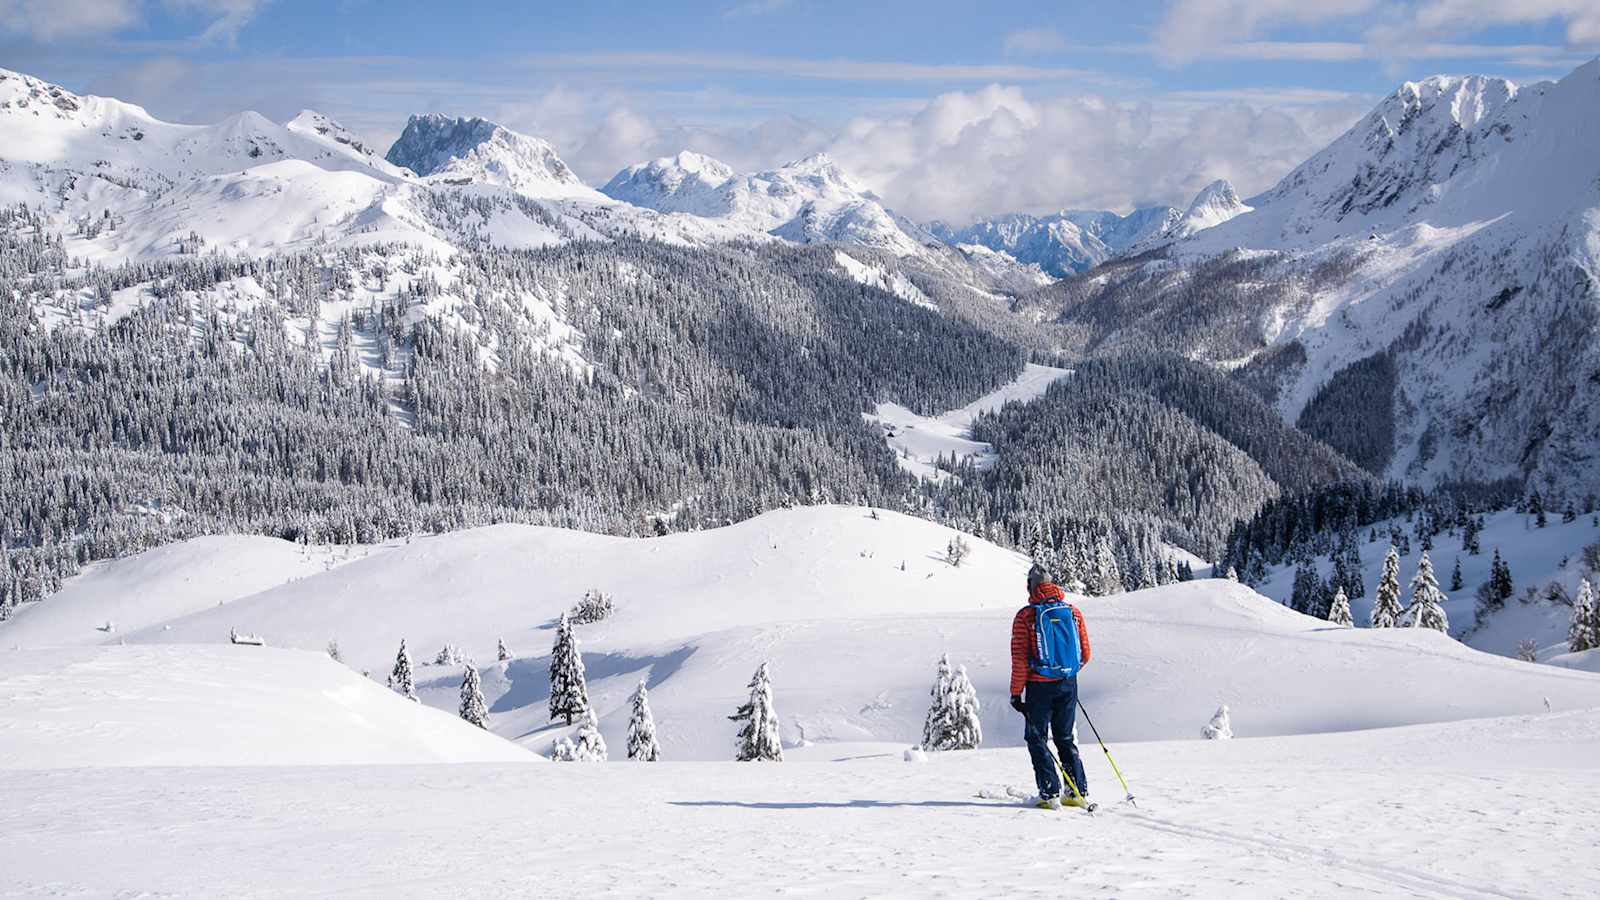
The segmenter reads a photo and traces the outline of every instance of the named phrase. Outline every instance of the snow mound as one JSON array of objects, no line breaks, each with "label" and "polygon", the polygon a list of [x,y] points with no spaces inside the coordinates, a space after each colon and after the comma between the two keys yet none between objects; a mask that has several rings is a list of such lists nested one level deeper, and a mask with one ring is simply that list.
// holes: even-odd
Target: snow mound
[{"label": "snow mound", "polygon": [[118,766],[250,766],[396,764],[534,761],[537,757],[446,712],[410,702],[321,654],[253,647],[110,647],[55,651],[0,652],[0,769],[44,769]]},{"label": "snow mound", "polygon": [[[901,514],[846,507],[809,507],[773,512],[724,529],[631,540],[541,527],[502,525],[431,537],[126,637],[130,643],[217,643],[233,628],[263,636],[270,646],[318,650],[335,637],[352,665],[386,673],[402,637],[422,660],[449,642],[480,661],[491,729],[535,749],[547,748],[568,730],[548,723],[548,660],[556,619],[593,587],[616,598],[612,616],[577,631],[604,740],[624,745],[630,696],[641,678],[647,682],[665,756],[673,760],[731,758],[734,730],[726,718],[744,698],[751,672],[770,661],[784,743],[873,740],[906,746],[919,740],[936,663],[943,652],[966,667],[980,697],[982,729],[990,746],[1019,744],[1020,723],[1007,705],[1010,618],[1024,601],[1025,558],[970,535],[971,556],[957,569],[942,556],[955,531]],[[1600,677],[1481,654],[1435,632],[1335,628],[1291,611],[1231,581],[1207,580],[1082,601],[1096,657],[1083,677],[1082,697],[1104,733],[1113,740],[1196,739],[1198,726],[1225,701],[1253,735],[1302,734],[1534,712],[1600,706]],[[459,670],[419,665],[416,684],[422,701],[453,712],[458,701]],[[515,655],[492,664],[500,637]]]},{"label": "snow mound", "polygon": [[[0,648],[20,648],[87,645],[118,641],[125,633],[157,625],[194,612],[215,608],[235,600],[333,567],[345,554],[331,547],[308,547],[274,538],[236,535],[202,537],[169,544],[130,557],[93,564],[47,600],[20,607],[12,620],[0,626]],[[103,631],[108,621],[115,627]]]}]

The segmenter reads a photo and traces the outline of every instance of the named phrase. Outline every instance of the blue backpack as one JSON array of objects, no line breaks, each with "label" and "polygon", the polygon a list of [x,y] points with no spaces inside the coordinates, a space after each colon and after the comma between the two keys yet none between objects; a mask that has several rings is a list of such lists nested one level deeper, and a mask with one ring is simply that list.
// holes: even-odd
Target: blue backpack
[{"label": "blue backpack", "polygon": [[1073,606],[1061,600],[1035,605],[1035,654],[1031,662],[1032,671],[1047,678],[1062,679],[1074,677],[1081,667],[1081,648]]}]

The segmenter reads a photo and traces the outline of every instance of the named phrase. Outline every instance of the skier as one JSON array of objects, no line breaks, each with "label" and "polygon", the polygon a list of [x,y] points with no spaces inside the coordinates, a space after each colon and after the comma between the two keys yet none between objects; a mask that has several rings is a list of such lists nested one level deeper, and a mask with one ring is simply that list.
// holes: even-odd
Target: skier
[{"label": "skier", "polygon": [[[1042,808],[1087,807],[1087,784],[1081,759],[1073,737],[1077,705],[1077,672],[1091,660],[1090,644],[1081,611],[1066,601],[1066,595],[1037,564],[1028,571],[1029,604],[1017,612],[1012,626],[1010,704],[1025,717],[1025,739],[1029,749]],[[1049,748],[1051,730],[1062,762],[1060,770]],[[1063,768],[1072,782],[1063,789],[1060,774]]]}]

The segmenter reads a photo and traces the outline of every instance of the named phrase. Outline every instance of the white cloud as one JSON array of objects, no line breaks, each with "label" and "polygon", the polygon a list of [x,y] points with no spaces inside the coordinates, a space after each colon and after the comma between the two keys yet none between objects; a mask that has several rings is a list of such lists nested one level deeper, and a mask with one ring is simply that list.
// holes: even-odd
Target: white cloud
[{"label": "white cloud", "polygon": [[0,0],[0,31],[16,34],[43,42],[89,34],[102,33],[125,27],[137,20],[139,13],[137,0]]},{"label": "white cloud", "polygon": [[[140,24],[146,17],[152,5],[151,0],[0,0],[0,31],[16,34],[41,42],[48,42],[114,32]],[[174,11],[194,13],[211,21],[195,40],[202,43],[221,42],[232,43],[239,32],[269,0],[164,0],[164,5]]]},{"label": "white cloud", "polygon": [[1038,56],[1062,52],[1068,48],[1067,42],[1056,29],[1048,27],[1037,27],[1013,31],[1006,35],[1003,42],[1003,52],[1008,56]]},{"label": "white cloud", "polygon": [[1264,106],[1191,97],[1124,105],[1094,96],[1035,98],[1016,87],[992,86],[976,91],[943,94],[911,117],[861,117],[850,123],[829,148],[833,156],[902,212],[917,218],[965,221],[980,215],[1011,211],[1044,212],[1064,208],[1117,208],[1154,203],[1184,204],[1214,178],[1227,177],[1246,195],[1265,189],[1355,121],[1368,105],[1365,99],[1329,104],[1323,96],[1307,96],[1313,106]]},{"label": "white cloud", "polygon": [[709,71],[843,81],[919,82],[1052,81],[1076,80],[1100,83],[1116,83],[1103,73],[1074,68],[1010,64],[915,63],[846,59],[826,59],[742,54],[653,52],[617,52],[609,53],[547,54],[528,57],[526,63],[544,70],[608,70],[629,71],[647,69],[656,72]]},{"label": "white cloud", "polygon": [[1595,0],[1426,0],[1417,9],[1415,20],[1417,26],[1438,33],[1455,34],[1468,33],[1494,25],[1535,23],[1555,20],[1565,23],[1568,43],[1575,45],[1600,44],[1600,3]]},{"label": "white cloud", "polygon": [[1273,28],[1287,25],[1314,24],[1363,14],[1374,8],[1376,0],[1192,0],[1175,0],[1156,30],[1155,42],[1159,55],[1168,62],[1180,64],[1215,55],[1227,45],[1248,40]]}]

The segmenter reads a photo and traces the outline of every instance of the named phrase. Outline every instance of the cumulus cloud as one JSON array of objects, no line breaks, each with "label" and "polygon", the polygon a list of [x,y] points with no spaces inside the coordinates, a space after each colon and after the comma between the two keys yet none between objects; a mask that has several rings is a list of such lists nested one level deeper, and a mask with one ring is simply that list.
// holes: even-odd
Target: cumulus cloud
[{"label": "cumulus cloud", "polygon": [[1365,110],[1365,102],[1322,104],[1304,107],[1257,106],[1244,102],[1168,102],[1124,104],[1093,96],[1030,98],[1020,88],[995,85],[977,91],[942,94],[913,116],[881,118],[861,117],[849,124],[830,148],[836,159],[872,186],[900,211],[917,218],[965,221],[978,216],[1007,211],[1045,212],[1063,208],[1125,208],[1152,203],[1185,204],[1212,179],[1225,176],[1246,195],[1266,188],[1350,125]]}]

